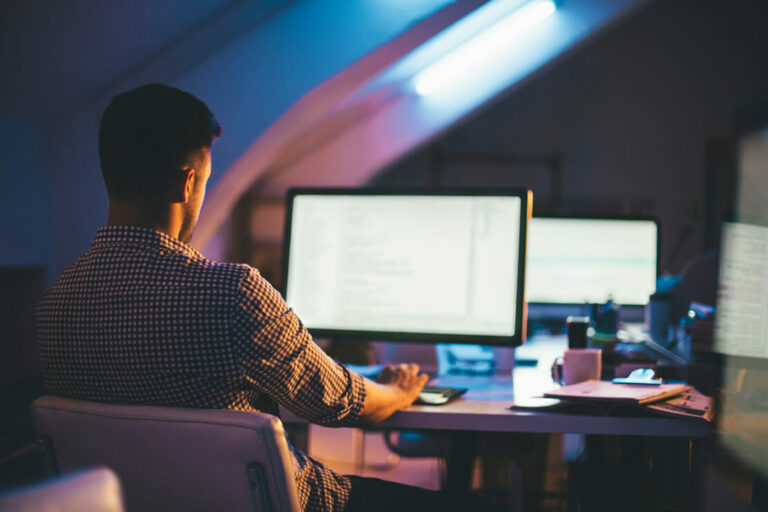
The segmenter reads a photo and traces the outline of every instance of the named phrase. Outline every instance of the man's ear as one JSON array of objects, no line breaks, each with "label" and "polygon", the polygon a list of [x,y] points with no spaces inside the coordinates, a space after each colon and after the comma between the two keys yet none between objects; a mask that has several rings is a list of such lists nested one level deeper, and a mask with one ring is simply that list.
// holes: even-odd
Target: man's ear
[{"label": "man's ear", "polygon": [[174,185],[174,195],[173,202],[182,203],[186,203],[192,195],[195,173],[194,169],[190,167],[183,167],[185,168],[178,169],[175,174]]}]

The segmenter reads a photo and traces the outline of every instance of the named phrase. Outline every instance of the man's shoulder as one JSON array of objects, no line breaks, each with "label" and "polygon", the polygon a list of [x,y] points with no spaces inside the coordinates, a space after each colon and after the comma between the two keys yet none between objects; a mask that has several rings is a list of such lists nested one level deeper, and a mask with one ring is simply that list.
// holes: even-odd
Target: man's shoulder
[{"label": "man's shoulder", "polygon": [[167,288],[201,286],[211,292],[235,293],[241,286],[244,281],[256,281],[260,279],[259,271],[244,263],[221,262],[207,258],[199,254],[191,254],[174,251],[168,251],[131,253],[95,251],[91,250],[82,255],[78,260],[64,270],[49,288],[46,295],[70,291],[75,288],[114,285],[122,285],[129,283],[134,286],[148,286],[152,288],[161,284]]},{"label": "man's shoulder", "polygon": [[258,270],[244,263],[223,262],[207,258],[201,255],[197,257],[176,253],[166,261],[160,264],[168,276],[174,276],[183,280],[204,283],[222,285],[227,287],[238,288],[244,280],[261,278]]},{"label": "man's shoulder", "polygon": [[222,262],[206,258],[202,258],[195,261],[190,266],[191,271],[205,275],[221,278],[238,287],[243,280],[251,280],[261,278],[258,270],[245,263],[240,263]]},{"label": "man's shoulder", "polygon": [[252,267],[243,263],[239,263],[223,262],[203,257],[190,260],[191,265],[208,272],[235,275],[241,277],[246,274],[257,270]]}]

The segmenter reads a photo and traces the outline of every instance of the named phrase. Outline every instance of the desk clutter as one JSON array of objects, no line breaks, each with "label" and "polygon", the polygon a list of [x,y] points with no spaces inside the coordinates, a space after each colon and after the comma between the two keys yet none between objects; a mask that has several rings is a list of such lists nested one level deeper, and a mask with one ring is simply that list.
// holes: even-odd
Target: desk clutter
[{"label": "desk clutter", "polygon": [[635,415],[648,416],[669,416],[707,422],[711,422],[713,418],[712,399],[688,385],[671,383],[650,386],[641,384],[622,384],[592,379],[586,381],[561,387],[545,393],[541,399],[524,400],[513,404],[509,409],[518,410],[548,410],[567,413],[594,414],[605,416],[631,416]]},{"label": "desk clutter", "polygon": [[562,399],[566,400],[595,401],[617,403],[626,403],[636,405],[643,405],[664,400],[681,394],[691,389],[691,387],[683,384],[660,384],[656,386],[633,384],[617,384],[610,381],[605,381],[594,379],[585,381],[566,386],[544,393],[545,397]]},{"label": "desk clutter", "polygon": [[[684,378],[672,372],[680,368],[672,361],[662,364],[663,359],[649,358],[643,343],[634,343],[628,338],[620,343],[598,349],[594,348],[570,348],[554,360],[551,370],[553,384],[560,386],[543,393],[539,396],[515,401],[510,410],[546,411],[605,416],[669,416],[692,419],[709,423],[713,418],[713,406],[712,399],[684,382]],[[656,372],[661,368],[667,381],[657,377]],[[569,324],[577,323],[569,320]]]}]

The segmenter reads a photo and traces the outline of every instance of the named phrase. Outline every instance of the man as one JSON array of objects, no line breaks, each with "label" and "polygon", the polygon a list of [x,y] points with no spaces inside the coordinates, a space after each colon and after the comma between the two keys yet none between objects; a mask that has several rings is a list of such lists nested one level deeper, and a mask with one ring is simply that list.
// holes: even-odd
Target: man
[{"label": "man", "polygon": [[[278,414],[277,401],[311,422],[329,426],[351,426],[377,422],[412,404],[428,378],[414,364],[387,369],[374,383],[333,362],[317,345],[279,293],[249,265],[212,262],[186,244],[190,239],[202,204],[211,169],[210,147],[222,131],[207,106],[193,95],[165,85],[150,84],[116,96],[104,112],[99,133],[99,157],[109,199],[108,223],[98,230],[90,250],[62,274],[45,295],[38,308],[40,354],[46,385],[55,393],[81,399],[123,404],[230,409]],[[446,499],[436,493],[382,481],[338,475],[299,450],[293,449],[300,504],[307,510],[371,509],[393,500],[413,504]]]}]

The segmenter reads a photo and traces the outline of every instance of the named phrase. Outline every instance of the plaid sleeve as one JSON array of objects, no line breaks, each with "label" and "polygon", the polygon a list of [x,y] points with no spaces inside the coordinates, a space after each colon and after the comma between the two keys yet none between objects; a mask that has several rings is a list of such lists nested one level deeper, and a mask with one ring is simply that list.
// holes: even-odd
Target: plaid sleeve
[{"label": "plaid sleeve", "polygon": [[355,424],[359,418],[365,399],[365,385],[362,377],[335,362],[312,340],[311,336],[292,309],[286,304],[281,296],[255,269],[249,268],[238,285],[232,325],[234,339],[241,357],[245,377],[255,388],[271,397],[298,415],[315,423],[328,426],[350,426]]}]

